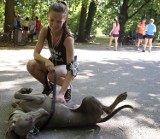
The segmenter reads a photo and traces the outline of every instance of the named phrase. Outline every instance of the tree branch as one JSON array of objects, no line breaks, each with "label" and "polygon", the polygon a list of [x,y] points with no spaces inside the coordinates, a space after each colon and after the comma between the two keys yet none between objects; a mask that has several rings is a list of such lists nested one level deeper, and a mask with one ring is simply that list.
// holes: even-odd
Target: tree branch
[{"label": "tree branch", "polygon": [[136,0],[132,0],[129,5],[128,7],[130,8],[131,6],[135,1]]},{"label": "tree branch", "polygon": [[137,14],[140,10],[150,2],[153,0],[146,0],[146,2],[137,9],[137,11],[132,14],[133,15],[128,16],[128,19],[132,18],[133,16]]}]

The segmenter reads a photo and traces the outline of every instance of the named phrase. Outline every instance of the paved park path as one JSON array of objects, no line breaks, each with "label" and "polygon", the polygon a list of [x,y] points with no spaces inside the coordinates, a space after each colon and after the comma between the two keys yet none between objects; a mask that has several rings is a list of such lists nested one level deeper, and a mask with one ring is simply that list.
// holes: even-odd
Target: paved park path
[{"label": "paved park path", "polygon": [[[136,109],[136,111],[126,110],[121,111],[110,120],[104,123],[98,124],[95,128],[91,127],[85,128],[60,129],[56,129],[49,131],[43,131],[33,139],[106,139],[160,139],[160,49],[155,47],[151,53],[147,52],[143,53],[134,49],[136,48],[128,47],[121,47],[118,51],[110,50],[104,47],[100,48],[76,49],[76,53],[78,57],[80,71],[78,76],[73,80],[73,99],[76,103],[80,104],[83,97],[90,95],[97,97],[101,102],[107,105],[110,105],[117,95],[126,91],[128,92],[128,98],[121,104],[132,104]],[[28,50],[0,50],[0,139],[3,139],[7,126],[7,118],[12,111],[11,104],[14,100],[13,96],[14,92],[23,87],[29,87],[33,88],[35,93],[39,93],[42,92],[42,86],[34,79],[30,75],[26,70],[26,62],[32,58],[33,49]],[[46,49],[42,51],[43,56],[48,56],[48,50]]]}]

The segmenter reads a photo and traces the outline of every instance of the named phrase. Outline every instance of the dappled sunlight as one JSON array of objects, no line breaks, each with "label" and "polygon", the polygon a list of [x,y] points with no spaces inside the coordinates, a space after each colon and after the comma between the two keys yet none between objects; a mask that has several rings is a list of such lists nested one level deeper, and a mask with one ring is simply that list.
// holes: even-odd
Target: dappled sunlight
[{"label": "dappled sunlight", "polygon": [[125,76],[130,75],[130,73],[121,73],[121,75]]},{"label": "dappled sunlight", "polygon": [[95,75],[92,70],[84,70],[81,72],[79,72],[77,77],[75,78],[78,79],[88,79],[94,76],[95,76]]},{"label": "dappled sunlight", "polygon": [[160,82],[156,82],[156,84],[160,85]]},{"label": "dappled sunlight", "polygon": [[104,86],[100,86],[96,88],[101,91],[101,90],[105,90],[106,88]]},{"label": "dappled sunlight", "polygon": [[97,63],[103,64],[116,65],[118,64],[111,62],[107,61],[103,61],[103,60]]},{"label": "dappled sunlight", "polygon": [[139,81],[146,81],[148,79],[144,78],[140,78],[142,79],[139,79]]},{"label": "dappled sunlight", "polygon": [[139,66],[133,66],[134,69],[145,69],[145,67]]},{"label": "dappled sunlight", "polygon": [[[152,118],[150,114],[150,117],[149,115],[145,116],[141,114],[140,114],[135,117],[136,121],[142,125],[143,127],[146,123],[150,125],[155,125],[156,124]],[[143,124],[144,124],[144,125],[143,126]]]},{"label": "dappled sunlight", "polygon": [[[33,58],[33,53],[30,53],[34,51],[33,50],[1,50],[1,51],[0,55],[1,53],[0,58],[5,60],[6,61],[12,61],[13,62],[19,60],[17,59],[24,60],[25,60],[29,58]],[[18,55],[17,53],[18,51]]]},{"label": "dappled sunlight", "polygon": [[152,61],[150,60],[157,62],[159,61],[159,56],[158,52],[147,53],[135,52],[137,51],[133,52],[128,51],[120,52],[120,54],[117,50],[117,52],[113,51],[96,50],[92,50],[92,54],[91,52],[90,54],[88,50],[78,49],[76,51],[77,56],[78,55],[84,54],[83,55],[83,57],[80,57],[78,56],[78,60],[81,61],[88,61],[89,58],[91,62],[92,61],[95,61],[104,63],[104,59],[105,61],[114,60],[124,60],[139,61],[143,62],[144,61]]},{"label": "dappled sunlight", "polygon": [[[150,98],[153,99],[155,98],[159,100],[160,102],[160,94],[153,94],[149,93],[148,95],[152,97]],[[159,107],[160,105],[160,104],[158,105]],[[156,104],[156,106],[157,106],[157,105]]]},{"label": "dappled sunlight", "polygon": [[91,77],[87,75],[78,75],[76,78],[76,80],[87,79],[89,79]]},{"label": "dappled sunlight", "polygon": [[[6,69],[9,71],[16,71],[14,70],[19,71],[17,70],[22,71],[26,71],[26,66],[23,62],[23,65],[18,65],[20,64],[18,61],[17,63],[13,63],[5,65],[2,65],[4,66],[0,69],[3,71],[6,71]],[[0,60],[0,62],[1,62],[1,61]]]},{"label": "dappled sunlight", "polygon": [[[118,113],[110,120],[104,123],[100,124],[101,128],[101,133],[106,135],[107,134],[116,136],[121,137],[124,139],[136,139],[145,138],[147,133],[147,138],[152,138],[153,135],[160,135],[157,128],[158,126],[160,127],[159,117],[160,113],[159,106],[160,108],[160,93],[159,89],[160,81],[159,76],[160,78],[160,67],[159,56],[158,52],[144,53],[133,51],[132,52],[128,51],[117,52],[104,49],[102,50],[90,50],[76,49],[76,55],[78,55],[79,71],[78,76],[72,81],[73,101],[80,105],[82,99],[87,96],[95,96],[101,102],[108,107],[114,101],[119,94],[123,92],[127,92],[128,96],[126,100],[117,105],[117,107],[127,104],[131,105],[135,108],[134,110],[126,109],[122,110]],[[1,89],[0,87],[1,97],[4,101],[9,93],[8,100],[14,99],[10,96],[10,92],[14,91],[22,87],[30,87],[34,89],[34,91],[40,93],[44,87],[28,73],[26,69],[26,63],[29,59],[33,58],[33,50],[24,50],[22,51],[0,51],[0,62],[3,64],[0,67],[1,80],[0,83]],[[42,52],[45,57],[49,57],[48,50],[45,50]],[[58,87],[57,91],[61,89]],[[9,102],[5,105],[7,105],[11,102]]]},{"label": "dappled sunlight", "polygon": [[6,81],[0,82],[1,89],[7,89],[5,88],[9,89],[14,88],[17,86],[19,86],[19,84],[24,84],[32,82],[36,81],[34,80],[36,79],[29,77],[25,78],[18,78],[10,81]]},{"label": "dappled sunlight", "polygon": [[117,82],[109,82],[108,85],[113,85],[113,86],[117,85]]},{"label": "dappled sunlight", "polygon": [[0,83],[1,89],[9,89],[13,88],[18,84],[20,83],[18,82],[19,83],[15,82],[13,84],[13,81],[7,81],[9,82],[4,82]]},{"label": "dappled sunlight", "polygon": [[160,97],[160,94],[153,94],[149,93],[148,95],[154,97]]},{"label": "dappled sunlight", "polygon": [[[113,124],[116,124],[117,119],[119,121],[124,121],[119,123],[122,123],[118,125],[122,128],[123,131],[125,128],[126,135],[129,135],[129,139],[140,139],[138,138],[151,139],[153,136],[152,135],[155,134],[155,135],[160,135],[160,132],[159,132],[156,124],[153,120],[142,116],[141,114],[140,116],[136,117],[133,118],[135,119],[132,119],[126,116],[120,116],[114,120],[113,119]],[[150,126],[154,126],[157,130],[151,129]],[[153,134],[151,135],[149,134],[145,134],[147,133],[151,133]],[[148,124],[148,126],[145,125]],[[158,136],[157,137],[157,139],[158,139]],[[155,137],[154,139],[156,139]],[[129,129],[131,130],[128,130]]]},{"label": "dappled sunlight", "polygon": [[3,76],[13,76],[17,75],[17,73],[3,73]]},{"label": "dappled sunlight", "polygon": [[[105,123],[101,124],[100,124],[103,129],[106,127],[108,127],[107,131],[103,131],[105,132],[109,132],[113,134],[114,134],[114,130],[113,132],[112,129],[116,129],[117,130],[117,134],[120,134],[120,132],[124,132],[123,133],[127,138],[132,139],[138,139],[142,138],[147,139],[145,138],[150,139],[154,137],[152,136],[156,136],[158,137],[153,139],[158,139],[160,135],[159,128],[159,124],[158,124],[152,119],[148,117],[144,117],[143,115],[139,114],[137,116],[137,113],[133,111],[128,109],[124,109],[116,115],[110,120]],[[125,116],[124,113],[131,115],[135,115],[134,116],[133,118],[129,116]],[[153,134],[148,134],[148,133],[152,133]],[[155,128],[150,128],[153,127]]]},{"label": "dappled sunlight", "polygon": [[[117,72],[123,69],[121,68],[123,67],[119,67],[114,69],[113,68],[112,72]],[[117,64],[117,66],[118,66],[118,65]]]},{"label": "dappled sunlight", "polygon": [[[139,105],[138,101],[137,103],[136,100],[132,100],[127,98],[127,99],[123,101],[119,104],[118,103],[117,107],[120,106],[127,104],[129,104],[133,106],[136,111],[138,110],[138,112],[141,107],[142,107],[140,103]],[[108,106],[112,103],[114,103],[112,102],[116,99],[117,95],[115,96],[111,96],[101,97],[97,97],[102,103]]]},{"label": "dappled sunlight", "polygon": [[91,67],[95,67],[95,65],[94,64],[90,64],[87,66]]}]

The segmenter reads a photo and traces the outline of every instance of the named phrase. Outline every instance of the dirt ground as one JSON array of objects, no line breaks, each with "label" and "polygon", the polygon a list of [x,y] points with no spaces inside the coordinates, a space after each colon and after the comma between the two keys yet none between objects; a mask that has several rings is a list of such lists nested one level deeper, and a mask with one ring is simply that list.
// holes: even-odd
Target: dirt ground
[{"label": "dirt ground", "polygon": [[[33,139],[159,139],[160,135],[160,117],[159,119],[160,111],[159,109],[160,105],[160,62],[159,58],[160,52],[160,47],[153,47],[151,54],[147,51],[144,53],[138,51],[133,47],[126,47],[122,46],[115,52],[113,48],[109,50],[107,47],[98,47],[100,48],[93,47],[85,49],[85,47],[81,48],[76,48],[75,52],[78,56],[79,68],[80,70],[78,76],[73,81],[73,101],[79,104],[85,96],[92,95],[96,97],[105,105],[110,105],[117,95],[126,91],[128,92],[128,98],[118,106],[125,104],[130,104],[135,107],[135,111],[127,110],[129,109],[123,110],[116,115],[110,120],[104,123],[98,124],[94,127],[80,128],[71,128],[47,130],[42,131]],[[1,112],[0,117],[0,138],[3,139],[7,128],[7,119],[9,115],[13,110],[11,104],[14,100],[13,96],[16,91],[23,87],[29,87],[33,88],[35,93],[42,93],[42,87],[26,70],[26,64],[28,60],[32,58],[33,53],[33,49],[25,49],[13,50],[9,50],[0,50],[0,64],[1,62],[0,71],[0,108]],[[48,49],[43,49],[42,54],[48,58],[49,54]]]}]

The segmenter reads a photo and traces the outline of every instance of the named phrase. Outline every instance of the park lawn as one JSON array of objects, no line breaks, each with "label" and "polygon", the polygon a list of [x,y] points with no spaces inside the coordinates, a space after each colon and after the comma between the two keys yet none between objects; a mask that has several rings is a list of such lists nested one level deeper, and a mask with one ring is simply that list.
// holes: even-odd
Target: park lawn
[{"label": "park lawn", "polygon": [[[97,47],[95,48],[101,47],[108,46],[108,40],[107,36],[101,35],[102,36],[98,36],[93,40],[91,40],[91,41],[87,43],[88,42],[84,43],[80,43],[75,41],[75,48],[89,48],[93,47],[93,48]],[[36,42],[30,43],[29,43],[25,46],[14,46],[14,44],[12,43],[1,43],[0,41],[0,50],[5,49],[34,49],[34,48],[36,44],[37,40],[34,41]],[[47,42],[45,42],[45,48],[47,48]]]},{"label": "park lawn", "polygon": [[[100,36],[95,36],[97,37],[89,42],[85,42],[83,43],[77,42],[75,40],[75,48],[97,48],[104,47],[108,47],[109,39],[109,37],[105,35],[98,35]],[[22,49],[34,49],[35,45],[36,45],[36,41],[33,43],[29,43],[28,45],[24,46],[14,46],[13,44],[1,43],[0,41],[0,50],[7,49],[19,49],[17,50]],[[160,43],[159,41],[155,41],[153,44],[153,46],[158,47],[160,47]],[[45,44],[45,48],[47,48],[47,41]]]}]

